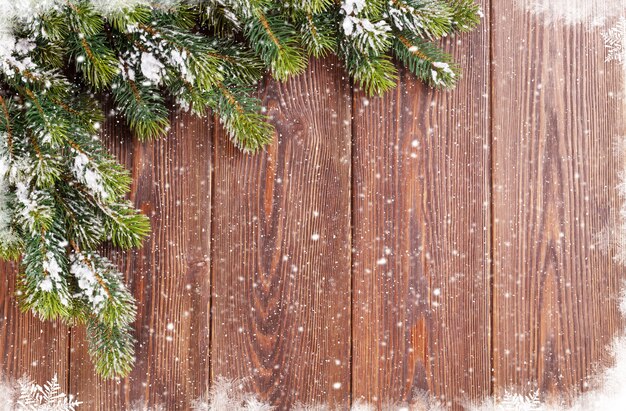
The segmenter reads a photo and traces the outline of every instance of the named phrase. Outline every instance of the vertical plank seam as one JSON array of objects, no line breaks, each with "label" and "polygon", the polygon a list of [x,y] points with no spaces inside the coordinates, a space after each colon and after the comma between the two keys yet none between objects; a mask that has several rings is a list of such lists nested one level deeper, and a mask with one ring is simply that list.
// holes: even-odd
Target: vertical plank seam
[{"label": "vertical plank seam", "polygon": [[495,159],[494,152],[494,87],[493,83],[494,73],[493,57],[494,13],[494,1],[488,0],[488,11],[487,15],[488,21],[487,27],[488,33],[487,39],[488,43],[488,79],[489,89],[488,116],[489,150],[488,154],[489,158],[489,185],[488,189],[489,203],[489,243],[489,309],[489,341],[490,345],[489,366],[489,394],[491,398],[495,393],[495,363],[494,359],[495,335],[494,331],[495,319],[494,299],[495,293],[495,224],[494,183],[495,179],[494,172],[495,169],[494,164]]},{"label": "vertical plank seam", "polygon": [[350,273],[350,324],[351,332],[350,337],[349,370],[349,406],[351,407],[354,400],[353,374],[354,360],[354,323],[354,291],[355,287],[354,282],[355,278],[354,271],[353,251],[355,232],[355,206],[354,202],[355,182],[355,139],[356,134],[355,129],[356,125],[354,120],[355,116],[354,85],[351,78],[348,82],[350,94],[350,113],[351,117],[350,122],[350,179],[349,191],[350,201],[350,237],[349,241],[350,247],[349,251]]},{"label": "vertical plank seam", "polygon": [[73,327],[69,326],[67,332],[67,357],[66,382],[67,386],[66,388],[68,393],[71,393],[71,360],[72,338],[72,331]]},{"label": "vertical plank seam", "polygon": [[209,224],[209,303],[208,311],[209,319],[208,329],[209,335],[209,349],[208,373],[207,371],[208,380],[206,383],[206,395],[210,392],[213,380],[213,340],[214,336],[213,327],[213,323],[214,319],[213,312],[215,282],[214,273],[214,243],[213,238],[215,221],[213,212],[216,195],[215,190],[216,181],[215,174],[215,169],[217,164],[218,126],[218,121],[216,121],[216,114],[212,110],[210,115],[206,117],[211,128],[210,139],[211,149],[210,179]]}]

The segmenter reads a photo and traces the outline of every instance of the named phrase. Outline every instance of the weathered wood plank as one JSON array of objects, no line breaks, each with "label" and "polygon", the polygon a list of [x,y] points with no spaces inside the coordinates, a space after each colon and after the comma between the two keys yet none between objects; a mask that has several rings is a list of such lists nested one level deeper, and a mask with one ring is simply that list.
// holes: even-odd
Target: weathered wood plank
[{"label": "weathered wood plank", "polygon": [[490,245],[490,190],[488,86],[489,82],[488,35],[489,26],[487,16],[478,30],[470,36],[462,36],[454,46],[454,54],[465,69],[465,75],[455,91],[447,93],[428,90],[406,72],[402,72],[399,88],[379,98],[366,98],[362,92],[355,92],[354,104],[353,253],[354,298],[353,321],[353,397],[377,404],[414,401],[416,391],[426,391],[457,410],[470,399],[482,397],[490,393],[490,291],[489,267]]},{"label": "weathered wood plank", "polygon": [[34,317],[30,312],[22,313],[16,300],[16,276],[18,269],[19,263],[0,262],[0,305],[2,312],[0,319],[0,376],[16,379],[26,376],[41,385],[52,378],[56,373],[60,385],[67,391],[68,337],[68,328],[58,322],[42,321]]},{"label": "weathered wood plank", "polygon": [[287,407],[296,402],[310,403],[321,402],[347,408],[350,396],[350,112],[349,87],[341,69],[331,61],[313,61],[306,73],[283,84],[269,81],[261,95],[277,131],[276,141],[263,153],[248,156],[234,148],[222,130],[217,134],[216,147],[212,255],[213,284],[212,371],[214,379],[220,376],[246,378],[246,383],[263,398],[281,407]]},{"label": "weathered wood plank", "polygon": [[495,393],[500,394],[510,385],[527,392],[537,388],[544,394],[583,389],[585,380],[606,355],[604,350],[621,324],[618,311],[619,279],[625,272],[611,261],[611,257],[594,247],[595,237],[608,224],[616,219],[618,201],[614,188],[617,183],[617,161],[612,154],[615,137],[624,135],[619,69],[607,66],[600,29],[581,25],[567,26],[552,17],[553,24],[547,25],[539,18],[526,13],[511,0],[493,3],[493,27],[494,91],[493,95],[494,217],[494,307],[493,348]]},{"label": "weathered wood plank", "polygon": [[109,147],[132,172],[134,181],[131,198],[151,219],[152,235],[137,252],[111,254],[122,270],[138,302],[138,319],[135,325],[137,362],[131,376],[120,382],[104,382],[94,376],[82,330],[73,332],[71,362],[72,388],[89,409],[108,410],[126,408],[138,401],[152,407],[159,404],[168,409],[184,409],[189,407],[191,401],[206,392],[209,383],[210,225],[211,156],[213,131],[209,121],[187,114],[172,114],[172,127],[168,136],[155,142],[139,143],[127,133],[125,125],[110,121],[104,133]]}]

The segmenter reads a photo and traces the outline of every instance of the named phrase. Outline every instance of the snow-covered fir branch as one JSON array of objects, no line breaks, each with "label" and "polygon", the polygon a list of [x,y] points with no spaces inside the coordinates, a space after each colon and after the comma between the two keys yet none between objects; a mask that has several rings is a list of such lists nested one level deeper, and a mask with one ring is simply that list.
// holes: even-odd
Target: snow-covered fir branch
[{"label": "snow-covered fir branch", "polygon": [[341,11],[344,16],[342,26],[345,35],[354,41],[354,43],[361,51],[366,52],[370,49],[376,53],[381,53],[389,43],[389,33],[392,29],[387,22],[383,19],[373,22],[367,17],[362,16],[367,4],[366,0],[342,0]]}]

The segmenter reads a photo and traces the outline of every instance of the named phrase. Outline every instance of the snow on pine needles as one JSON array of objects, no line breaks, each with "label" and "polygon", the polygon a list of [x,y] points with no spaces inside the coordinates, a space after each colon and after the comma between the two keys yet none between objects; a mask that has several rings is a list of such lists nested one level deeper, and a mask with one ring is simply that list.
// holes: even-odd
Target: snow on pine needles
[{"label": "snow on pine needles", "polygon": [[622,0],[515,0],[518,7],[527,11],[540,18],[541,22],[546,25],[553,25],[557,24],[570,25],[582,24],[591,27],[600,27],[606,24],[606,22],[623,14],[626,9],[626,1]]}]

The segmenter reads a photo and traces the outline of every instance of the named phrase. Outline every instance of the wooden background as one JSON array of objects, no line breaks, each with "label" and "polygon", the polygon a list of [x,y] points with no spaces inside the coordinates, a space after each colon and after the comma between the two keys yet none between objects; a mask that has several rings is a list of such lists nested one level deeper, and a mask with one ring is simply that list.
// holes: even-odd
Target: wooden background
[{"label": "wooden background", "polygon": [[381,406],[390,402],[413,402],[423,389],[457,410],[469,402],[517,386],[526,393],[537,388],[542,394],[584,391],[586,378],[611,361],[605,348],[622,326],[617,301],[624,270],[597,246],[596,235],[617,222],[619,202],[614,189],[620,164],[613,151],[615,139],[625,134],[621,68],[606,62],[600,28],[548,24],[507,0],[483,1],[485,16],[479,30],[455,39],[450,46],[466,73],[454,92],[433,92],[403,72],[397,89],[379,98],[369,98],[350,84],[336,60],[312,61],[306,74],[282,84],[268,80],[259,91],[278,132],[274,143],[262,155],[245,155],[232,147],[216,119],[175,114],[168,138],[143,145],[132,139],[124,125],[110,120],[103,138],[134,176],[132,199],[152,219],[153,233],[142,249],[125,255],[109,251],[124,273],[139,302],[137,364],[129,379],[104,383],[94,376],[85,345],[83,330],[40,321],[17,311],[14,295],[15,266],[0,265],[4,280],[0,284],[0,356],[5,375],[16,377],[26,373],[42,383],[58,372],[65,388],[78,396],[89,410],[123,409],[138,404],[184,410],[220,376],[246,378],[247,387],[283,409],[298,403],[326,403],[343,410],[359,399]]}]

